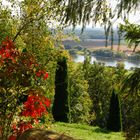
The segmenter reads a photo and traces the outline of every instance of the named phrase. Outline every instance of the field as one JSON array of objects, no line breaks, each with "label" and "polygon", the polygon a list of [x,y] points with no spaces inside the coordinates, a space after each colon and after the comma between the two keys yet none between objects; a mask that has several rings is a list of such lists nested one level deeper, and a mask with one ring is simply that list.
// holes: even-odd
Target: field
[{"label": "field", "polygon": [[[75,46],[82,46],[80,47],[85,48],[92,51],[94,50],[103,49],[111,49],[111,46],[109,42],[108,47],[105,47],[105,40],[103,39],[87,39],[87,40],[80,42],[75,42],[71,40],[64,41],[64,46],[65,44],[69,44],[69,45],[74,47]],[[133,45],[130,49],[128,46],[124,41],[122,41],[120,47],[120,49],[119,50],[125,52],[129,54],[130,53],[132,53],[133,49]],[[114,51],[118,51],[118,43],[117,41],[114,41],[113,49]],[[136,50],[136,51],[140,51],[140,49],[138,46]]]},{"label": "field", "polygon": [[105,130],[101,129],[98,127],[94,127],[85,125],[77,124],[60,123],[56,123],[52,125],[51,129],[54,131],[54,129],[57,133],[58,132],[62,134],[68,135],[73,137],[73,138],[85,140],[123,140],[126,138],[124,138],[122,133],[114,132],[109,132]]},{"label": "field", "polygon": [[[111,46],[106,47],[104,46],[97,46],[99,47],[91,46],[86,46],[84,47],[91,51],[99,50],[100,49],[107,50],[107,49],[111,50]],[[133,53],[133,47],[129,48],[125,45],[121,45],[119,50],[120,52],[124,52],[128,54],[129,55]],[[113,45],[113,49],[114,51],[118,51],[118,45]],[[140,51],[139,47],[137,50],[136,48],[136,51]]]}]

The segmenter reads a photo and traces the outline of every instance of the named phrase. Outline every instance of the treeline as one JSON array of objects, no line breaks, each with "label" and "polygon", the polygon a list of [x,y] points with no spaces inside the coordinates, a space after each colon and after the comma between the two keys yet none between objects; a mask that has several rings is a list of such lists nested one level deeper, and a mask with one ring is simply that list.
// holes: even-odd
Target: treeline
[{"label": "treeline", "polygon": [[[84,33],[81,33],[81,29],[79,28],[78,28],[74,30],[73,33],[78,36],[80,36],[78,37],[82,40],[91,39],[106,39],[106,36],[103,28],[87,28],[82,32]],[[118,30],[116,29],[114,29],[114,36],[113,34],[114,38],[114,41],[118,41],[119,36],[118,35]],[[70,29],[65,29],[64,32],[67,33],[73,31]],[[111,39],[111,37],[109,34],[109,39]]]}]

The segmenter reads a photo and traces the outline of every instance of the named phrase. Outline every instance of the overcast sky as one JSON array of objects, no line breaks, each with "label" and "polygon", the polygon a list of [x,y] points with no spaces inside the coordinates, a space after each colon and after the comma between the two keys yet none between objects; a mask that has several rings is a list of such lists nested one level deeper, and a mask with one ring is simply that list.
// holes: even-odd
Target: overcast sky
[{"label": "overcast sky", "polygon": [[[135,23],[139,24],[140,22],[140,11],[139,12],[138,9],[136,13],[135,11],[129,14],[129,20],[131,23]],[[108,0],[110,3],[112,8],[115,9],[117,4],[117,1],[115,0]],[[119,22],[120,21],[121,23],[122,20],[117,21]]]}]

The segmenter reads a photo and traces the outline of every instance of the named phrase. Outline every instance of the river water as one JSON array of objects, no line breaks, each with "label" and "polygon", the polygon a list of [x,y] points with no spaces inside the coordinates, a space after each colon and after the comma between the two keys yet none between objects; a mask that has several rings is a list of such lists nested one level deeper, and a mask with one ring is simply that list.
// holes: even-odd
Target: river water
[{"label": "river water", "polygon": [[[92,56],[91,59],[91,63],[96,62],[104,63],[106,66],[111,66],[115,67],[120,60],[117,60],[105,57],[98,57]],[[121,62],[123,62],[125,66],[125,69],[129,69],[137,67],[138,68],[140,68],[140,61],[136,61],[132,60],[134,61],[125,60],[121,60]],[[78,55],[78,54],[74,57],[74,61],[77,62],[84,62],[84,58],[85,59],[83,55]]]}]

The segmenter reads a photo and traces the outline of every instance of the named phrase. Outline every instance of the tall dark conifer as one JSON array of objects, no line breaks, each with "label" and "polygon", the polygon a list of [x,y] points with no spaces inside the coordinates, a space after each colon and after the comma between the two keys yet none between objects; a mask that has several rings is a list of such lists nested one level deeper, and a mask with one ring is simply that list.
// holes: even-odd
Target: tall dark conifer
[{"label": "tall dark conifer", "polygon": [[53,106],[52,110],[53,116],[55,121],[68,122],[69,118],[68,120],[69,108],[69,103],[68,98],[69,100],[68,84],[68,80],[67,63],[67,59],[65,58],[63,58],[57,62],[57,66],[55,78],[55,93]]},{"label": "tall dark conifer", "polygon": [[118,94],[117,95],[113,89],[112,96],[110,102],[110,109],[108,122],[107,127],[109,130],[116,132],[118,132],[122,130],[122,122],[121,115],[120,106]]}]

